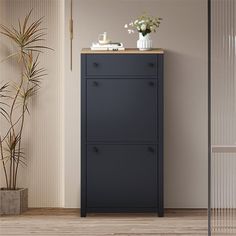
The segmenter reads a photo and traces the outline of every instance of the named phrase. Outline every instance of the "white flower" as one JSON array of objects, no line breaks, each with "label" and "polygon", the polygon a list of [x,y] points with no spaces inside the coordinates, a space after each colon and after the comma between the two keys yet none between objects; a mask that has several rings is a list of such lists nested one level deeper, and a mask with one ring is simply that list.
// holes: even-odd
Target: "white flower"
[{"label": "white flower", "polygon": [[124,28],[126,28],[129,34],[134,33],[137,31],[142,32],[146,34],[148,30],[148,32],[156,32],[156,30],[159,26],[161,22],[161,20],[163,19],[155,17],[157,18],[150,17],[146,15],[142,15],[129,23],[124,25]]},{"label": "white flower", "polygon": [[146,30],[146,24],[142,24],[141,26],[141,30],[144,31]]},{"label": "white flower", "polygon": [[133,30],[128,29],[128,33],[130,34],[136,32]]}]

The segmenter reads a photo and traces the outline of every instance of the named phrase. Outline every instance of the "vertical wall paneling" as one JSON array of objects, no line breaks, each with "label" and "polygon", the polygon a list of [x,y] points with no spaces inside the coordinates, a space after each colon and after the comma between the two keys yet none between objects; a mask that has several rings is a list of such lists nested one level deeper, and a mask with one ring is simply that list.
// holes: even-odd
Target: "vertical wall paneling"
[{"label": "vertical wall paneling", "polygon": [[[63,131],[62,127],[64,123],[62,115],[64,105],[63,101],[64,51],[64,0],[0,0],[0,22],[7,25],[16,24],[19,17],[21,20],[32,8],[33,10],[31,19],[34,20],[44,16],[43,27],[46,28],[47,34],[45,43],[55,51],[48,51],[41,57],[40,61],[41,65],[46,67],[47,71],[47,75],[42,83],[42,87],[37,97],[32,100],[31,105],[31,115],[27,119],[23,142],[26,152],[28,160],[27,161],[28,165],[24,170],[20,169],[19,183],[19,187],[29,187],[29,207],[59,207],[64,205],[64,177],[63,168],[64,162]],[[0,65],[0,81],[17,78],[18,72],[12,61]],[[4,58],[12,49],[12,46],[7,43],[5,39],[1,35],[0,58]]]},{"label": "vertical wall paneling", "polygon": [[60,81],[60,113],[61,117],[60,122],[60,134],[61,140],[60,138],[61,156],[61,165],[60,169],[61,173],[60,180],[60,190],[61,192],[60,207],[65,207],[65,165],[66,161],[65,144],[65,80],[66,76],[65,63],[65,20],[66,20],[65,16],[65,12],[66,0],[60,0],[61,7],[60,8],[60,54],[61,52],[60,59],[61,78]]}]

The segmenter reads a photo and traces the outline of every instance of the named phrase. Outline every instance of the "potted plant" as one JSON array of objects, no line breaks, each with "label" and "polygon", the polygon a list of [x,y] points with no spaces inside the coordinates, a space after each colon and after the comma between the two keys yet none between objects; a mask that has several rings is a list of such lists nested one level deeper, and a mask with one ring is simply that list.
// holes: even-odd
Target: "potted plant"
[{"label": "potted plant", "polygon": [[24,188],[19,188],[17,184],[17,180],[19,168],[26,165],[26,157],[22,146],[25,118],[30,109],[29,103],[30,99],[36,95],[40,87],[41,81],[45,75],[45,69],[40,66],[39,60],[40,56],[47,47],[42,45],[45,34],[44,30],[41,26],[43,18],[37,20],[30,23],[30,16],[32,11],[26,15],[23,21],[19,20],[17,27],[8,27],[0,24],[0,33],[8,38],[10,42],[14,44],[15,52],[0,62],[5,62],[10,59],[16,61],[19,66],[19,81],[9,81],[3,84],[3,81],[0,81],[0,111],[1,121],[0,140],[0,159],[1,169],[5,178],[5,186],[0,188],[0,215],[5,214],[20,214],[28,208],[28,190]]},{"label": "potted plant", "polygon": [[156,32],[157,28],[159,28],[162,18],[158,17],[153,17],[146,15],[148,14],[143,14],[135,20],[124,26],[128,31],[130,34],[135,32],[136,29],[139,33],[139,39],[137,42],[137,48],[139,48],[139,50],[151,50],[152,46],[152,41],[149,33]]}]

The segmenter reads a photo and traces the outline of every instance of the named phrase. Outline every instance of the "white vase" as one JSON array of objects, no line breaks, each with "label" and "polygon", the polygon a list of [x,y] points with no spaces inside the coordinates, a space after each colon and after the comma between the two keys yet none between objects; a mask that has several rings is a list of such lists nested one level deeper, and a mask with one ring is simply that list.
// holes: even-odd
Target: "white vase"
[{"label": "white vase", "polygon": [[151,50],[152,48],[152,41],[150,37],[150,34],[146,34],[144,37],[141,32],[140,34],[139,32],[139,40],[137,42],[137,48],[142,51],[147,50]]}]

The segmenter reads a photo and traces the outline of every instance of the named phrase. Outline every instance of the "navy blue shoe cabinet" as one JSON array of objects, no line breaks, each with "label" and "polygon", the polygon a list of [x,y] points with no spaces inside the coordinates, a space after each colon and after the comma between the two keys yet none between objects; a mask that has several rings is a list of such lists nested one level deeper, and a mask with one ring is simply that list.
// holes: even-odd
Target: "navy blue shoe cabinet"
[{"label": "navy blue shoe cabinet", "polygon": [[147,52],[142,52],[135,50],[130,50],[122,52],[96,52],[84,49],[81,55],[81,92],[82,96],[81,103],[81,183],[81,216],[85,216],[89,212],[156,212],[159,216],[163,216],[163,92],[163,50],[154,50]]}]

